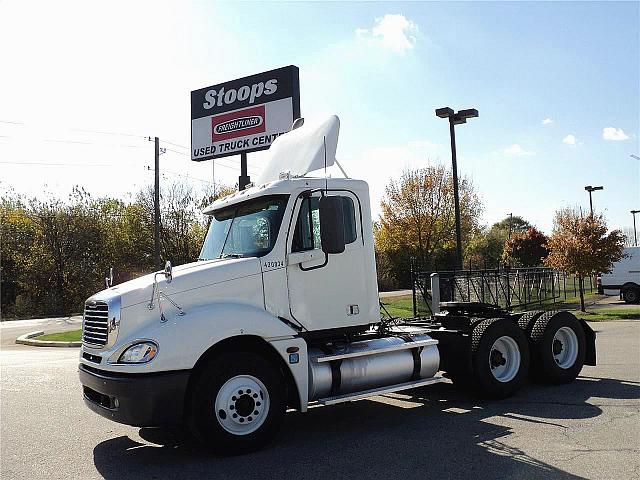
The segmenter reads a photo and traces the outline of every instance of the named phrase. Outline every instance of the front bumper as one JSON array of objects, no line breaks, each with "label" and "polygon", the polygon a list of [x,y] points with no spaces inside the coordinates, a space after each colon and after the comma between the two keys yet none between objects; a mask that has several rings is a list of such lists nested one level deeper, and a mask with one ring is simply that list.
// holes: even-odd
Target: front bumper
[{"label": "front bumper", "polygon": [[111,372],[79,364],[79,377],[83,387],[84,402],[92,410],[102,416],[116,422],[139,427],[151,427],[177,425],[183,423],[184,399],[190,374],[189,370],[154,373],[130,374]]}]

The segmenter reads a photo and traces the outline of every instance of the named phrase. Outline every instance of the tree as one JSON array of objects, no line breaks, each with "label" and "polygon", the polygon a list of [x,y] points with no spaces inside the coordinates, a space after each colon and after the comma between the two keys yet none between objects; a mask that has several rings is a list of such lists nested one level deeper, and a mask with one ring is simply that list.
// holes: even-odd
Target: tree
[{"label": "tree", "polygon": [[[110,267],[114,267],[114,283],[121,283],[153,270],[153,190],[146,190],[139,194],[135,201],[128,203],[112,198],[94,198],[77,186],[66,201],[50,197],[27,200],[12,191],[3,194],[0,200],[0,312],[3,316],[26,317],[67,314],[81,311],[86,298],[104,287],[104,279]],[[230,192],[226,186],[218,187],[215,196],[211,191],[197,192],[185,184],[166,185],[162,192],[163,257],[179,264],[196,260],[206,231],[207,220],[200,212],[202,205]]]},{"label": "tree", "polygon": [[509,216],[495,223],[489,228],[485,227],[481,227],[474,231],[472,237],[465,247],[465,260],[481,268],[498,268],[503,256],[505,245],[509,238],[510,228],[512,235],[525,231],[532,226],[528,221],[519,216]]},{"label": "tree", "polygon": [[508,262],[516,266],[529,267],[539,266],[547,256],[549,252],[547,245],[547,238],[544,234],[533,227],[529,227],[526,231],[522,231],[513,233],[511,238],[504,244],[503,261]]},{"label": "tree", "polygon": [[591,215],[584,217],[574,209],[568,208],[557,211],[554,221],[554,230],[548,241],[550,253],[544,261],[548,266],[578,277],[581,307],[581,311],[585,312],[584,295],[584,278],[596,272],[606,273],[610,272],[613,264],[623,258],[624,236],[620,230],[614,230],[608,233],[607,225],[602,215]]},{"label": "tree", "polygon": [[[414,170],[406,170],[399,179],[393,180],[387,185],[384,198],[381,203],[382,213],[375,235],[379,266],[383,266],[390,271],[381,272],[381,276],[386,278],[393,277],[398,284],[408,285],[408,269],[410,258],[415,257],[420,269],[453,266],[455,259],[455,222],[452,171],[440,165]],[[482,206],[470,180],[462,176],[459,183],[462,241],[466,242],[470,237],[472,230],[477,227]]]}]

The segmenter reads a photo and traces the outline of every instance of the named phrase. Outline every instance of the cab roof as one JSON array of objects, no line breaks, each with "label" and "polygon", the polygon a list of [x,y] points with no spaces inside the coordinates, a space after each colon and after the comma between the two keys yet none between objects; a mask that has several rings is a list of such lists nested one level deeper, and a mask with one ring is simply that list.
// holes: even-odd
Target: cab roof
[{"label": "cab roof", "polygon": [[308,189],[318,189],[325,188],[326,184],[331,189],[340,189],[349,190],[368,191],[368,186],[365,181],[346,178],[295,177],[293,178],[286,178],[245,189],[223,197],[217,200],[203,210],[203,214],[211,215],[214,211],[224,208],[252,199],[271,195],[299,193],[301,191]]}]

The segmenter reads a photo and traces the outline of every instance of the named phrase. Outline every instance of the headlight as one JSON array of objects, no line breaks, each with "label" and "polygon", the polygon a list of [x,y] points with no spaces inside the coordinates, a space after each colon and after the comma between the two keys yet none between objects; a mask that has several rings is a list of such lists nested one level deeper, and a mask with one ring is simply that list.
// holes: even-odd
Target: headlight
[{"label": "headlight", "polygon": [[118,362],[121,363],[146,363],[152,360],[156,356],[158,349],[157,345],[153,342],[145,341],[133,345],[126,349],[120,356]]}]

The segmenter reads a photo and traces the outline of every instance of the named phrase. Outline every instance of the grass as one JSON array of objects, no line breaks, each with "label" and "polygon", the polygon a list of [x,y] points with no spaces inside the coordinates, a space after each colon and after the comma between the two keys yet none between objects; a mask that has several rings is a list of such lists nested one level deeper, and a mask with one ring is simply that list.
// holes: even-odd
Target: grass
[{"label": "grass", "polygon": [[[413,311],[412,296],[408,295],[409,296],[391,297],[381,299],[383,305],[392,317],[402,317],[404,318],[413,317]],[[424,302],[418,301],[418,315],[429,315],[430,313]],[[382,311],[386,317],[386,312]]]},{"label": "grass", "polygon": [[[566,301],[561,301],[554,303],[545,302],[542,306],[535,304],[529,306],[524,310],[553,309],[571,310],[578,318],[582,318],[588,321],[606,321],[628,319],[640,319],[640,308],[617,308],[597,309],[589,310],[589,305],[603,297],[594,293],[585,294],[585,303],[587,306],[587,313],[579,312],[579,297],[568,297]],[[412,296],[407,296],[383,298],[382,302],[391,316],[396,317],[408,318],[413,317]],[[418,300],[418,315],[428,316],[430,313],[419,297]]]},{"label": "grass", "polygon": [[55,341],[74,342],[81,341],[81,330],[74,330],[72,331],[49,334],[39,336],[34,338],[34,340],[47,341]]},{"label": "grass", "polygon": [[587,310],[587,312],[575,311],[571,312],[579,318],[589,321],[596,321],[594,322],[628,319],[640,319],[640,308],[612,308],[610,309],[603,309]]}]

